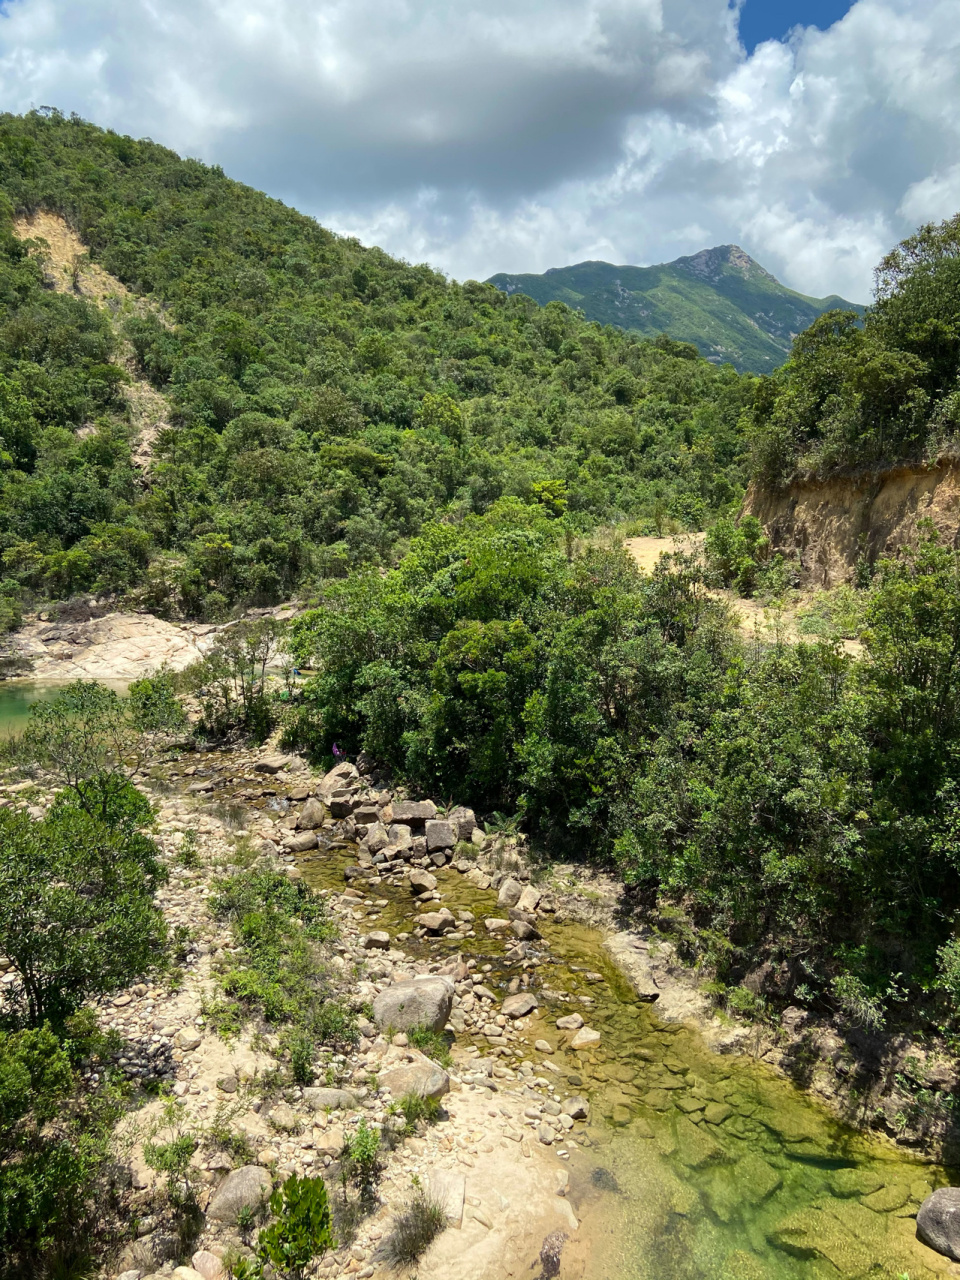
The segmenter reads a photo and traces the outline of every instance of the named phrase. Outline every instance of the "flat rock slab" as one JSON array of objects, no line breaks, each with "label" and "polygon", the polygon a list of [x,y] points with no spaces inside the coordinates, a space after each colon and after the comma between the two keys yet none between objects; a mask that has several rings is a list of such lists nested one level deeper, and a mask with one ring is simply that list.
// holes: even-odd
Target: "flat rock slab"
[{"label": "flat rock slab", "polygon": [[449,1170],[435,1169],[428,1176],[428,1194],[443,1208],[449,1224],[458,1229],[462,1226],[465,1191],[465,1176]]}]

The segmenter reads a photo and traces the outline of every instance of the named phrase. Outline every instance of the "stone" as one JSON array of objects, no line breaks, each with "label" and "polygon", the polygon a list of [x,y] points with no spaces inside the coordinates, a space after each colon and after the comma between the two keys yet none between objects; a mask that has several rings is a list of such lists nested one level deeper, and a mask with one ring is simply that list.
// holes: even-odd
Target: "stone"
[{"label": "stone", "polygon": [[247,1165],[230,1173],[212,1197],[207,1212],[208,1217],[231,1225],[236,1224],[238,1216],[244,1208],[257,1211],[271,1194],[272,1180],[268,1171],[261,1166]]},{"label": "stone", "polygon": [[488,839],[487,835],[479,827],[475,827],[470,836],[470,842],[476,847],[482,849],[486,846]]},{"label": "stone", "polygon": [[452,913],[446,907],[437,912],[424,913],[416,917],[416,922],[431,933],[439,933],[450,932],[456,928],[456,921]]},{"label": "stone", "polygon": [[414,826],[422,826],[428,821],[435,819],[437,811],[435,804],[431,801],[418,802],[406,801],[397,801],[392,804],[393,822]]},{"label": "stone", "polygon": [[344,761],[334,766],[323,778],[317,788],[317,792],[320,797],[325,799],[337,792],[357,792],[360,788],[359,772],[354,764]]},{"label": "stone", "polygon": [[438,975],[425,975],[393,984],[377,994],[373,1002],[373,1018],[380,1028],[407,1031],[420,1025],[435,1031],[442,1031],[450,1016],[456,987],[451,979]]},{"label": "stone", "polygon": [[576,1031],[580,1029],[584,1026],[584,1020],[580,1014],[575,1013],[573,1014],[564,1016],[557,1019],[556,1024],[557,1028],[562,1031]]},{"label": "stone", "polygon": [[449,822],[442,820],[428,820],[425,824],[425,835],[428,853],[452,848],[456,843],[457,837],[453,827]]},{"label": "stone", "polygon": [[304,806],[297,819],[297,827],[302,830],[311,830],[321,827],[326,816],[323,804],[317,798],[310,798]]},{"label": "stone", "polygon": [[519,993],[508,997],[503,1001],[502,1011],[505,1016],[515,1019],[524,1017],[535,1010],[538,1006],[538,1002],[535,996],[530,993]]},{"label": "stone", "polygon": [[356,804],[352,792],[344,790],[331,792],[326,797],[331,816],[335,819],[340,820],[350,817]]},{"label": "stone", "polygon": [[956,1261],[960,1261],[960,1187],[941,1187],[925,1199],[918,1212],[916,1233],[919,1240],[937,1252]]},{"label": "stone", "polygon": [[501,885],[497,900],[498,907],[509,909],[516,906],[519,901],[524,888],[519,881],[508,877]]},{"label": "stone", "polygon": [[344,1146],[345,1134],[343,1126],[339,1125],[332,1125],[319,1133],[315,1131],[313,1143],[315,1151],[321,1155],[329,1155],[334,1158],[339,1157]]},{"label": "stone", "polygon": [[512,920],[509,925],[510,931],[521,941],[526,941],[537,938],[540,936],[536,928],[526,920]]},{"label": "stone", "polygon": [[192,1051],[199,1047],[201,1040],[201,1035],[193,1028],[187,1027],[179,1030],[174,1038],[175,1045],[185,1051]]},{"label": "stone", "polygon": [[218,1079],[216,1083],[219,1090],[227,1094],[235,1094],[238,1088],[239,1082],[236,1076],[226,1076]]},{"label": "stone", "polygon": [[269,774],[276,774],[287,767],[291,762],[291,757],[284,755],[273,755],[262,758],[253,765],[254,772]]},{"label": "stone", "polygon": [[316,1112],[330,1110],[348,1110],[355,1109],[359,1104],[357,1096],[353,1092],[343,1089],[317,1086],[304,1088],[302,1095],[303,1106],[307,1109]]},{"label": "stone", "polygon": [[428,1188],[431,1199],[443,1208],[448,1223],[458,1229],[462,1226],[465,1192],[465,1175],[456,1172],[440,1169],[432,1169],[428,1176]]},{"label": "stone", "polygon": [[276,1104],[271,1108],[268,1119],[272,1127],[286,1133],[298,1132],[301,1127],[301,1121],[292,1107],[287,1102],[281,1102]]},{"label": "stone", "polygon": [[507,931],[510,926],[510,921],[505,919],[497,918],[488,918],[483,922],[488,933],[492,934]]},{"label": "stone", "polygon": [[546,1054],[552,1054],[554,1051],[553,1046],[548,1042],[542,1039],[536,1039],[534,1047],[539,1053]]},{"label": "stone", "polygon": [[439,1099],[450,1091],[450,1077],[444,1069],[416,1049],[391,1046],[384,1056],[382,1069],[378,1077],[379,1087],[389,1090],[395,1100],[411,1094],[426,1098]]},{"label": "stone", "polygon": [[411,869],[409,876],[409,882],[412,891],[417,894],[431,892],[437,888],[438,882],[436,876],[429,872],[419,869]]},{"label": "stone", "polygon": [[457,806],[448,814],[447,819],[455,829],[459,841],[469,841],[473,831],[477,826],[474,810],[461,806]]},{"label": "stone", "polygon": [[371,854],[379,852],[390,844],[390,839],[386,828],[381,822],[377,821],[370,826],[363,844]]},{"label": "stone", "polygon": [[601,1041],[601,1036],[600,1032],[586,1026],[577,1031],[570,1043],[570,1047],[575,1050],[580,1050],[598,1045]]},{"label": "stone", "polygon": [[191,1266],[177,1266],[172,1273],[172,1280],[204,1280],[204,1277]]},{"label": "stone", "polygon": [[723,1103],[712,1102],[704,1108],[704,1115],[707,1121],[714,1125],[720,1125],[733,1114],[733,1108],[727,1104]]},{"label": "stone", "polygon": [[120,1255],[118,1266],[121,1271],[136,1270],[144,1274],[177,1257],[180,1252],[180,1244],[177,1236],[168,1232],[154,1231],[127,1245]]},{"label": "stone", "polygon": [[303,852],[318,847],[318,837],[315,831],[311,830],[286,837],[283,842],[284,847],[291,852]]},{"label": "stone", "polygon": [[194,1270],[199,1273],[204,1280],[226,1280],[226,1274],[219,1257],[207,1250],[198,1250],[192,1257],[191,1262]]},{"label": "stone", "polygon": [[390,946],[390,935],[384,931],[372,931],[361,938],[361,945],[363,949],[370,950],[389,950]]},{"label": "stone", "polygon": [[586,1099],[579,1095],[575,1095],[565,1099],[561,1105],[561,1114],[565,1114],[569,1116],[573,1119],[587,1119],[589,1115],[589,1103]]},{"label": "stone", "polygon": [[724,1150],[711,1135],[705,1126],[695,1124],[685,1116],[678,1116],[676,1120],[676,1135],[680,1162],[690,1168],[699,1169],[710,1163],[722,1160],[726,1157]]},{"label": "stone", "polygon": [[532,913],[536,910],[540,902],[542,896],[539,890],[529,885],[523,889],[518,901],[514,904],[519,910]]}]

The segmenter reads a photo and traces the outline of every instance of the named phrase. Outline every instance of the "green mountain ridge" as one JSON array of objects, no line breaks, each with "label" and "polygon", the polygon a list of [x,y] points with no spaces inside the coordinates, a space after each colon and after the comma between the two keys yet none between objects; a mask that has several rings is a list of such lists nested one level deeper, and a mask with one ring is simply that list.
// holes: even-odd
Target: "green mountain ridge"
[{"label": "green mountain ridge", "polygon": [[523,293],[543,305],[555,299],[583,312],[585,318],[651,337],[661,333],[692,344],[711,362],[733,364],[738,370],[769,374],[789,357],[792,340],[826,310],[841,309],[864,315],[867,308],[834,295],[819,299],[791,291],[736,245],[721,245],[668,263],[644,267],[589,261],[562,268],[552,268],[541,275],[498,273],[486,281],[509,294]]}]

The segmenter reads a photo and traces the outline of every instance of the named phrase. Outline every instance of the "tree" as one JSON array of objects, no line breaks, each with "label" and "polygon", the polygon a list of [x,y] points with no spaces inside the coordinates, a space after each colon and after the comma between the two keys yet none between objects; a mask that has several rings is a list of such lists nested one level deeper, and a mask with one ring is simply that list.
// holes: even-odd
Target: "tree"
[{"label": "tree", "polygon": [[168,676],[134,682],[127,701],[99,682],[79,680],[67,686],[52,702],[33,704],[25,733],[11,743],[9,751],[14,761],[27,770],[40,768],[73,793],[76,803],[92,818],[110,825],[115,806],[122,815],[129,801],[127,779],[140,765],[154,737],[182,729],[185,722],[184,711],[173,695]]},{"label": "tree", "polygon": [[19,981],[6,988],[7,1009],[16,1025],[37,1027],[47,1022],[59,1029],[84,1000],[111,991],[155,966],[165,952],[166,926],[152,894],[166,876],[155,844],[138,829],[151,815],[150,806],[128,781],[121,779],[109,788],[112,826],[91,815],[72,791],[61,797],[44,819],[38,821],[22,810],[0,810],[0,950],[11,962]]}]

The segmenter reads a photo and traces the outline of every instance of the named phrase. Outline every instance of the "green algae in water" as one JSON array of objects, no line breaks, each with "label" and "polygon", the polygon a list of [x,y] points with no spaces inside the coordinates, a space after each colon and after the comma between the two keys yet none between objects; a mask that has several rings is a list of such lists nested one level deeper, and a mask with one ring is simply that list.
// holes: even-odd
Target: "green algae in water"
[{"label": "green algae in water", "polygon": [[[537,1038],[551,1042],[556,1093],[587,1093],[592,1104],[587,1148],[581,1151],[570,1142],[570,1198],[583,1224],[568,1247],[570,1263],[584,1280],[811,1280],[864,1277],[922,1280],[950,1273],[953,1265],[915,1240],[915,1212],[930,1190],[949,1181],[943,1169],[910,1159],[891,1146],[846,1127],[764,1064],[710,1052],[695,1031],[659,1020],[649,1006],[639,1005],[627,981],[609,960],[598,932],[577,924],[545,924],[540,983],[541,1009],[527,1021],[525,1054],[534,1063],[544,1059],[532,1047]],[[439,960],[460,951],[494,967],[484,981],[500,991],[519,968],[503,963],[503,943],[484,934],[482,919],[496,913],[494,892],[479,890],[450,869],[437,872],[445,905],[477,914],[478,937],[461,941],[404,939],[403,949],[417,958]],[[416,909],[406,888],[384,882],[363,892],[388,902],[370,926],[405,932]],[[354,859],[355,851],[338,851],[303,862],[304,875],[314,886],[343,890],[343,867]],[[555,1028],[556,1017],[576,1010],[603,1035],[600,1047],[573,1054]]]}]

